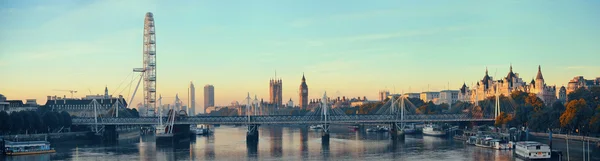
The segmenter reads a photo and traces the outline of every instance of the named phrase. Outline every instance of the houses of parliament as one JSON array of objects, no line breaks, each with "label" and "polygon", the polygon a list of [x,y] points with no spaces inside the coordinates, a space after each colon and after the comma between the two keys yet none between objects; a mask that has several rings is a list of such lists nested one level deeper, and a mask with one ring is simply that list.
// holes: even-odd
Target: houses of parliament
[{"label": "houses of parliament", "polygon": [[[284,107],[283,103],[282,88],[282,80],[280,79],[274,78],[276,79],[271,79],[269,85],[269,92],[270,94],[269,99],[271,106],[275,106],[272,108],[276,108],[276,109]],[[306,109],[308,105],[308,88],[304,74],[302,76],[301,83],[299,87],[299,107],[302,109]],[[287,106],[293,106],[293,101],[292,103],[291,97]]]}]

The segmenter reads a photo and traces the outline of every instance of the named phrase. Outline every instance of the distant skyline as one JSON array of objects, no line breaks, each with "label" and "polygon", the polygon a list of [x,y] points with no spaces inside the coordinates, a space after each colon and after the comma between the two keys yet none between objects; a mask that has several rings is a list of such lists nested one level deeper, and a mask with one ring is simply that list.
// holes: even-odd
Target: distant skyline
[{"label": "distant skyline", "polygon": [[[366,97],[374,101],[382,88],[397,93],[406,92],[436,91],[449,89],[457,89],[465,82],[469,86],[482,78],[487,66],[490,75],[496,79],[507,76],[509,64],[528,83],[535,75],[540,64],[547,84],[561,86],[577,75],[588,79],[600,77],[600,21],[596,20],[600,12],[600,1],[436,1],[416,2],[384,0],[372,4],[361,1],[281,1],[277,0],[233,1],[92,0],[88,1],[63,0],[51,1],[34,0],[30,1],[7,0],[0,3],[0,93],[12,100],[37,99],[39,104],[44,104],[47,95],[70,96],[68,92],[53,91],[53,89],[76,90],[75,97],[83,97],[88,94],[103,94],[105,85],[113,95],[123,94],[128,100],[138,80],[132,81],[132,68],[142,67],[142,35],[145,12],[153,12],[156,23],[157,51],[157,94],[164,96],[163,103],[171,103],[176,94],[185,97],[190,80],[200,85],[211,84],[215,86],[215,105],[227,105],[234,101],[243,101],[248,92],[267,101],[269,97],[269,80],[276,74],[283,82],[283,100],[298,102],[298,89],[304,72],[309,89],[309,98],[320,98],[326,90],[329,96]],[[141,86],[135,100],[130,104],[135,105],[142,101]],[[204,103],[196,102],[197,107],[202,107]],[[196,99],[205,97],[201,92]]]}]

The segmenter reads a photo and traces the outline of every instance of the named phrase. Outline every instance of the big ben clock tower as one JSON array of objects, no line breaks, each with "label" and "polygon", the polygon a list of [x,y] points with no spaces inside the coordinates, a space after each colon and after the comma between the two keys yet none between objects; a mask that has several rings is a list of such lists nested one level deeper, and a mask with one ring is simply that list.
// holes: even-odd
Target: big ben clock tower
[{"label": "big ben clock tower", "polygon": [[302,82],[299,88],[300,93],[299,94],[300,98],[299,100],[300,104],[300,108],[302,109],[306,109],[308,105],[308,89],[304,75],[303,73]]}]

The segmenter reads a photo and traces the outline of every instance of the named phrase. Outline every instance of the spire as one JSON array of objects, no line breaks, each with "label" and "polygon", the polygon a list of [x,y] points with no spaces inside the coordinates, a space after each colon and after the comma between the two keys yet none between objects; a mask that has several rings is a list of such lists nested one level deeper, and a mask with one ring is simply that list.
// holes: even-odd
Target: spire
[{"label": "spire", "polygon": [[512,73],[513,72],[512,63],[510,65],[510,72]]},{"label": "spire", "polygon": [[541,71],[541,66],[542,65],[538,66],[538,72],[536,78],[537,79],[542,79],[543,81],[543,77]]},{"label": "spire", "polygon": [[303,82],[305,82],[305,80],[306,82],[305,77],[303,72],[302,81]]},{"label": "spire", "polygon": [[485,75],[488,76],[488,68],[486,66],[486,70]]},{"label": "spire", "polygon": [[108,99],[109,95],[108,97],[108,90],[106,85],[105,88],[105,96],[104,94],[105,99]]}]

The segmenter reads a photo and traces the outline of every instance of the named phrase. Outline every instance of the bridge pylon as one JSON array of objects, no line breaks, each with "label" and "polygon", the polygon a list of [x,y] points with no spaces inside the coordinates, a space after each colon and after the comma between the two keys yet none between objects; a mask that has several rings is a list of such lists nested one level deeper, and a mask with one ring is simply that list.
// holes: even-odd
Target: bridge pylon
[{"label": "bridge pylon", "polygon": [[322,144],[324,144],[328,145],[329,143],[330,134],[329,133],[329,128],[330,114],[328,113],[329,109],[329,101],[328,103],[326,92],[325,92],[322,99],[322,111],[323,109],[322,116],[323,120],[322,129]]},{"label": "bridge pylon", "polygon": [[259,124],[253,124],[252,121],[253,118],[251,116],[252,114],[257,115],[256,111],[255,109],[253,113],[251,109],[252,107],[252,106],[250,94],[248,93],[247,97],[246,98],[247,102],[246,106],[247,124],[248,128],[247,135],[246,139],[248,144],[254,144],[258,143],[259,137],[259,132],[258,130]]},{"label": "bridge pylon", "polygon": [[[397,99],[392,96],[391,101],[390,114],[394,116],[397,121],[393,122],[389,124],[390,130],[389,129],[390,135],[392,140],[403,140],[405,139],[404,126],[404,112],[405,104],[404,102],[406,98],[403,96],[398,97]],[[400,109],[397,109],[396,106],[397,100],[400,100]]]}]

